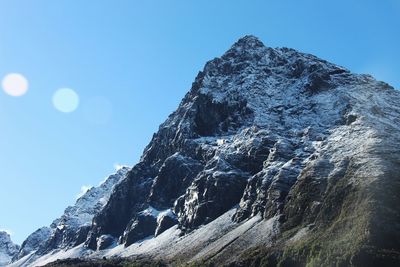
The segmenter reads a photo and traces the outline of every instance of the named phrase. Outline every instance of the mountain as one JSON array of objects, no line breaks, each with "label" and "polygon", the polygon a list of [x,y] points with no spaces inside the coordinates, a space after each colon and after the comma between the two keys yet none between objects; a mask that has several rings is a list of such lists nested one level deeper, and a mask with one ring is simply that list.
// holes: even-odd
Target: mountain
[{"label": "mountain", "polygon": [[4,231],[0,231],[0,266],[4,266],[11,262],[12,258],[18,253],[19,247],[19,246],[13,243],[9,234],[10,233],[8,233]]},{"label": "mountain", "polygon": [[78,245],[84,242],[89,229],[90,229],[93,217],[102,209],[107,202],[115,185],[122,181],[126,176],[130,168],[126,167],[122,167],[114,174],[106,178],[99,186],[91,188],[80,197],[76,201],[75,205],[66,208],[63,215],[57,219],[48,227],[43,227],[37,230],[29,236],[22,244],[17,253],[14,254],[13,261],[23,263],[26,265],[34,261],[38,258],[46,254],[62,249],[70,248]]},{"label": "mountain", "polygon": [[[191,264],[203,266],[398,266],[400,262],[400,153],[400,93],[389,85],[368,75],[354,74],[344,68],[313,56],[287,48],[269,48],[254,36],[245,36],[239,40],[222,56],[207,62],[178,107],[159,128],[146,148],[140,160],[114,188],[106,204],[95,212],[92,222],[79,237],[72,237],[64,250],[49,250],[36,260],[33,265],[45,264],[59,259],[76,258],[96,264],[93,260],[114,257],[123,257],[140,264],[144,261],[159,261],[167,265]],[[62,266],[78,264],[73,260],[66,260]]]}]

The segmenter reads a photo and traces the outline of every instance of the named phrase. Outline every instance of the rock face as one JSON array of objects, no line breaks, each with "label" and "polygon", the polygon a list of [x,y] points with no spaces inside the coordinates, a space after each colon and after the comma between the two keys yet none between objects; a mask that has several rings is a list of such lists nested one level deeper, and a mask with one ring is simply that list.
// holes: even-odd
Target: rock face
[{"label": "rock face", "polygon": [[8,233],[4,231],[0,231],[0,266],[5,266],[10,263],[13,257],[18,253],[19,247],[19,246],[13,243]]},{"label": "rock face", "polygon": [[[91,235],[87,243],[90,248],[96,249],[90,241],[103,234],[112,234],[123,242],[141,227],[139,214],[151,205],[160,209],[171,208],[178,219],[180,229],[187,232],[212,221],[233,207],[240,205],[232,219],[239,223],[260,213],[265,219],[280,215],[284,227],[291,230],[306,224],[332,225],[344,213],[344,206],[353,207],[352,201],[368,201],[356,196],[372,189],[371,182],[384,179],[383,171],[365,171],[383,168],[371,158],[386,162],[385,150],[381,150],[383,142],[398,137],[399,105],[392,99],[399,99],[399,93],[385,83],[376,81],[371,76],[353,74],[343,68],[310,55],[286,48],[268,48],[255,37],[246,36],[233,45],[222,57],[208,62],[177,109],[161,126],[145,150],[140,162],[117,189],[103,210],[95,217]],[[388,171],[394,174],[399,165],[392,162]],[[399,242],[388,236],[392,247],[398,249]],[[148,235],[153,235],[149,228]],[[154,220],[149,225],[154,226]]]},{"label": "rock face", "polygon": [[43,246],[44,243],[52,237],[53,231],[50,227],[42,227],[37,230],[28,236],[22,244],[21,247],[18,252],[14,257],[13,260],[17,260],[37,250],[38,250],[39,247]]},{"label": "rock face", "polygon": [[95,216],[90,238],[87,243],[90,248],[96,249],[94,239],[103,234],[110,234],[123,241],[139,224],[134,223],[136,216],[151,205],[159,210],[171,208],[178,218],[181,230],[189,231],[213,220],[240,202],[240,207],[234,219],[239,222],[260,213],[269,218],[283,211],[285,200],[308,159],[314,155],[318,147],[329,135],[331,130],[347,123],[346,116],[351,116],[351,101],[345,90],[338,90],[342,86],[352,86],[364,80],[364,84],[373,79],[366,77],[356,77],[344,69],[315,57],[286,48],[274,49],[266,47],[255,37],[248,36],[241,39],[221,57],[208,62],[203,71],[199,73],[191,89],[178,108],[161,126],[144,152],[139,164],[135,166],[124,182],[118,185],[115,192],[103,210]]},{"label": "rock face", "polygon": [[160,214],[159,215],[157,218],[157,227],[155,231],[155,236],[157,236],[161,234],[165,231],[178,223],[177,219],[175,214],[169,210],[167,210],[167,211]]},{"label": "rock face", "polygon": [[[159,128],[144,152],[140,160],[115,187],[105,205],[93,213],[93,223],[84,228],[83,233],[70,238],[53,238],[57,244],[78,245],[87,236],[84,246],[98,254],[117,240],[127,248],[127,255],[141,254],[168,261],[204,261],[208,264],[246,266],[259,264],[289,266],[387,266],[400,264],[400,175],[400,93],[385,83],[377,81],[370,76],[354,74],[343,68],[311,55],[286,48],[269,48],[254,36],[245,36],[238,41],[223,55],[208,62],[196,78],[191,88],[178,107]],[[172,227],[180,232],[179,237],[171,236],[167,247],[160,244],[166,240],[165,231]],[[150,246],[135,245],[153,241],[158,244]]]},{"label": "rock face", "polygon": [[71,248],[83,243],[87,239],[87,235],[90,229],[93,218],[104,206],[107,203],[114,186],[124,179],[130,168],[126,167],[122,167],[115,174],[111,175],[106,179],[97,187],[93,187],[76,200],[75,205],[66,208],[63,215],[57,219],[48,227],[42,227],[30,235],[22,244],[17,254],[14,255],[13,261],[17,261],[22,258],[28,255],[33,259],[54,251],[61,249]]}]

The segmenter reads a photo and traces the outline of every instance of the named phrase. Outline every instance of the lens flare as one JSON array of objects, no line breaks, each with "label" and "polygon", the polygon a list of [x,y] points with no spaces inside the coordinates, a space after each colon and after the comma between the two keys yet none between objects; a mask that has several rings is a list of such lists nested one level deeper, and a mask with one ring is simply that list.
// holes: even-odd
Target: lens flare
[{"label": "lens flare", "polygon": [[28,88],[28,82],[26,78],[22,75],[18,73],[10,73],[5,76],[2,81],[2,85],[3,89],[8,95],[17,97],[23,95],[27,92]]},{"label": "lens flare", "polygon": [[63,89],[58,89],[54,94],[52,100],[54,107],[58,110],[65,113],[69,113],[74,111],[78,108],[79,102],[79,97],[77,93],[73,90],[68,88],[61,88]]}]

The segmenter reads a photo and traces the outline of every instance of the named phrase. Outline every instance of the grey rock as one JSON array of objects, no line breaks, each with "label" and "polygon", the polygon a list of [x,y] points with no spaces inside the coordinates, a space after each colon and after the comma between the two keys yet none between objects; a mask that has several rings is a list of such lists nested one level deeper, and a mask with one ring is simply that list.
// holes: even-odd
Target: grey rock
[{"label": "grey rock", "polygon": [[100,250],[106,249],[111,247],[112,246],[117,244],[116,240],[113,236],[109,235],[103,235],[99,237],[97,241],[97,249]]},{"label": "grey rock", "polygon": [[[216,266],[226,264],[245,266],[258,262],[268,262],[291,266],[317,265],[322,266],[384,266],[396,261],[400,252],[399,195],[399,154],[400,94],[387,84],[374,80],[371,76],[354,74],[343,68],[311,55],[286,48],[269,48],[253,36],[244,36],[222,56],[207,62],[178,107],[159,128],[146,148],[138,164],[134,166],[125,179],[116,185],[107,203],[93,215],[93,223],[88,231],[85,247],[95,250],[99,248],[97,242],[101,236],[107,235],[127,246],[132,245],[133,256],[139,250],[147,256],[171,260],[196,261],[200,255]],[[140,250],[143,239],[150,239],[177,223],[182,235],[167,244],[150,246],[149,251]],[[251,259],[241,265],[240,260],[243,251],[260,245],[267,258]],[[86,234],[67,235],[56,231],[54,237],[57,244],[67,236],[69,245]],[[202,229],[212,230],[212,235],[206,241],[201,238]],[[174,216],[170,218],[164,216],[166,211],[173,211]]]},{"label": "grey rock", "polygon": [[9,263],[11,262],[12,258],[16,256],[18,253],[19,249],[19,245],[13,243],[9,234],[9,233],[4,231],[0,231],[0,266],[5,266]]},{"label": "grey rock", "polygon": [[123,243],[128,246],[138,241],[150,236],[154,235],[155,231],[157,227],[157,218],[153,215],[146,212],[141,212],[129,223],[126,229],[122,238]]},{"label": "grey rock", "polygon": [[166,212],[168,213],[161,214],[158,216],[157,221],[157,227],[155,231],[155,236],[157,236],[173,226],[178,224],[178,221],[175,215],[170,212]]},{"label": "grey rock", "polygon": [[185,193],[185,191],[199,172],[203,169],[203,165],[200,162],[189,157],[182,156],[180,153],[176,153],[165,160],[164,164],[161,166],[158,174],[154,180],[149,197],[151,206],[159,209],[163,209],[171,207],[176,199],[178,197]]},{"label": "grey rock", "polygon": [[52,233],[52,229],[49,227],[42,227],[34,232],[25,239],[25,240],[22,244],[17,255],[15,255],[13,259],[14,261],[23,257],[31,253],[32,252],[36,251],[51,237]]}]

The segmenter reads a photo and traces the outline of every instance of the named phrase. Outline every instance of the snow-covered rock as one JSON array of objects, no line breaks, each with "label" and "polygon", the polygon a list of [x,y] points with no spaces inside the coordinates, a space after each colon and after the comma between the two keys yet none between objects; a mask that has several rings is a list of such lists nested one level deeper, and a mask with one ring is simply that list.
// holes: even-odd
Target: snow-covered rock
[{"label": "snow-covered rock", "polygon": [[10,236],[8,232],[4,231],[0,231],[0,266],[5,266],[10,263],[13,257],[17,254],[19,249],[19,245],[14,244],[12,241]]},{"label": "snow-covered rock", "polygon": [[53,230],[49,227],[42,227],[37,230],[28,236],[22,244],[21,247],[18,252],[13,259],[16,260],[28,255],[33,252],[34,252],[48,240],[51,236],[53,232]]},{"label": "snow-covered rock", "polygon": [[[399,196],[400,184],[400,93],[387,84],[367,75],[355,74],[341,67],[311,55],[287,48],[269,48],[254,36],[245,36],[238,41],[223,55],[208,62],[196,78],[191,88],[178,107],[159,128],[144,152],[138,164],[116,185],[102,208],[93,212],[75,215],[75,209],[67,209],[68,216],[55,222],[51,228],[63,232],[74,224],[85,225],[83,233],[56,244],[68,244],[66,251],[49,251],[35,262],[47,263],[58,258],[79,257],[127,256],[185,262],[200,260],[217,265],[228,263],[246,266],[255,261],[244,256],[260,257],[258,261],[296,265],[333,266],[337,265],[382,266],[398,262],[400,251]],[[259,247],[258,254],[252,253],[242,254],[245,250]],[[87,214],[93,219],[93,223],[85,223]]]},{"label": "snow-covered rock", "polygon": [[33,261],[37,258],[48,253],[51,253],[57,250],[74,247],[82,243],[86,240],[88,233],[90,229],[93,217],[102,209],[107,202],[115,186],[125,178],[130,169],[129,167],[120,167],[116,173],[106,178],[99,186],[90,188],[81,196],[77,199],[74,205],[66,208],[63,215],[55,220],[49,227],[42,227],[30,235],[23,243],[19,251],[15,256],[13,260],[17,262],[25,257],[24,262],[25,265]]},{"label": "snow-covered rock", "polygon": [[[222,57],[209,61],[195,79],[191,89],[184,98],[176,111],[162,124],[145,151],[139,164],[133,167],[131,175],[117,187],[104,209],[95,217],[91,235],[87,243],[89,248],[96,249],[94,240],[100,235],[110,234],[124,242],[129,240],[125,237],[142,231],[143,211],[150,207],[171,208],[179,221],[179,228],[186,233],[213,221],[238,203],[239,207],[233,217],[236,222],[241,222],[260,214],[265,219],[278,217],[290,228],[310,223],[332,212],[330,199],[325,203],[324,198],[339,189],[333,181],[339,177],[350,180],[355,191],[360,192],[367,189],[355,185],[371,182],[382,175],[378,170],[386,150],[379,146],[391,138],[393,144],[398,143],[399,131],[398,127],[400,94],[386,83],[374,80],[371,76],[355,74],[341,67],[311,55],[287,48],[269,48],[254,36],[246,36],[234,44]],[[146,235],[152,232],[155,224],[150,215],[151,223]],[[350,170],[357,173],[351,179],[344,175]],[[328,221],[333,222],[336,215],[331,214]],[[380,157],[379,161],[366,160]],[[392,172],[399,166],[393,165]],[[368,179],[361,178],[368,174]]]}]

